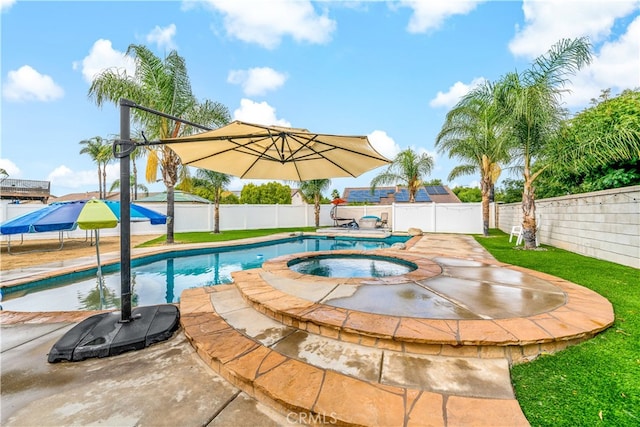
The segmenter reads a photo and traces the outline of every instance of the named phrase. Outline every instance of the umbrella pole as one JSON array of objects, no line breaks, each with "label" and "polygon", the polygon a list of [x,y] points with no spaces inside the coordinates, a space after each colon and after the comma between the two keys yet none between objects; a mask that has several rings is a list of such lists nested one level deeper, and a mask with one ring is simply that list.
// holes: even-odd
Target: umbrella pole
[{"label": "umbrella pole", "polygon": [[[120,159],[120,180],[121,184],[120,201],[120,256],[121,278],[121,317],[113,312],[105,312],[88,317],[72,328],[57,341],[49,352],[48,363],[55,363],[63,360],[77,361],[92,357],[103,357],[117,355],[127,351],[142,349],[154,343],[170,339],[180,325],[180,314],[177,306],[172,304],[149,306],[139,306],[132,314],[131,303],[131,225],[130,186],[125,184],[130,182],[130,153],[136,147],[130,139],[130,108],[143,108],[128,100],[120,99],[120,139],[114,143],[113,153],[115,157]],[[144,110],[160,115],[165,115],[146,108]]]},{"label": "umbrella pole", "polygon": [[103,301],[104,297],[103,292],[103,278],[101,269],[101,265],[99,245],[99,229],[96,229],[96,242],[95,247],[96,245],[97,265],[97,276],[100,293],[100,309],[103,309]]},{"label": "umbrella pole", "polygon": [[[129,147],[123,145],[119,154],[120,160],[120,226],[121,272],[121,323],[130,322],[132,313],[131,300],[131,270],[130,223],[130,186],[126,184],[130,183],[130,152]],[[124,142],[130,142],[130,106],[125,102],[120,101],[120,140]]]}]

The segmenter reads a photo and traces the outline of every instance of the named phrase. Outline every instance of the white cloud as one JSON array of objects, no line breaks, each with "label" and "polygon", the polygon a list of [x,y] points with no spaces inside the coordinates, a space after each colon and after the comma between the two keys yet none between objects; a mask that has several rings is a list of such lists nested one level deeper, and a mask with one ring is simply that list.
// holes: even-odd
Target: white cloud
[{"label": "white cloud", "polygon": [[534,58],[544,53],[560,39],[586,36],[595,44],[605,41],[610,37],[615,20],[629,15],[640,7],[640,2],[636,0],[620,0],[604,2],[569,0],[548,1],[524,0],[523,5],[525,24],[523,28],[517,28],[515,37],[509,44],[509,49],[514,55]]},{"label": "white cloud", "polygon": [[233,1],[225,0],[207,0],[208,5],[224,15],[224,26],[229,35],[245,42],[257,44],[269,49],[274,49],[280,44],[283,37],[290,36],[297,42],[305,42],[317,44],[322,44],[329,41],[332,33],[336,27],[336,22],[328,17],[326,12],[319,16],[310,1],[290,1],[282,0],[260,1],[237,0]]},{"label": "white cloud", "polygon": [[47,176],[46,180],[51,181],[52,185],[71,188],[79,188],[85,185],[93,184],[97,187],[97,171],[87,171],[75,172],[66,166],[62,165],[57,167]]},{"label": "white cloud", "polygon": [[227,82],[241,85],[245,95],[252,96],[263,95],[269,91],[275,90],[282,86],[287,79],[286,75],[268,67],[259,67],[246,70],[233,70],[229,72]]},{"label": "white cloud", "polygon": [[173,40],[176,34],[176,24],[171,24],[164,28],[157,26],[146,36],[146,41],[149,43],[153,43],[157,44],[158,48],[163,49],[172,50],[176,49],[176,45]]},{"label": "white cloud", "polygon": [[21,176],[21,172],[18,166],[10,160],[8,159],[0,158],[0,168],[4,169],[8,174],[10,179],[11,178],[18,178]]},{"label": "white cloud", "polygon": [[133,60],[125,55],[125,53],[114,49],[110,40],[100,39],[95,42],[90,51],[89,55],[80,61],[73,62],[73,69],[76,70],[80,68],[84,78],[87,82],[91,83],[96,75],[107,69],[111,68],[124,69],[130,75],[134,75],[135,71],[135,64]]},{"label": "white cloud", "polygon": [[436,96],[429,103],[430,106],[435,108],[442,107],[451,108],[457,104],[457,102],[471,90],[477,86],[482,84],[487,80],[481,76],[480,78],[475,78],[468,84],[463,83],[458,81],[452,85],[446,93],[439,91]]},{"label": "white cloud", "polygon": [[[65,165],[57,166],[52,172],[50,172],[45,180],[51,181],[51,185],[54,186],[75,189],[91,186],[97,191],[98,187],[97,167],[92,170],[74,171]],[[119,178],[119,164],[111,164],[107,166],[107,190],[112,182]]]},{"label": "white cloud", "polygon": [[395,157],[401,150],[399,146],[385,131],[379,130],[375,130],[369,134],[368,138],[374,148],[381,154],[392,161]]},{"label": "white cloud", "polygon": [[[589,2],[573,0],[553,1],[540,1],[524,0],[523,5],[525,24],[522,28],[518,28],[509,48],[514,55],[532,59],[543,54],[560,39],[567,38],[588,37],[595,49],[592,64],[571,78],[570,92],[564,95],[563,100],[567,107],[583,107],[593,98],[597,98],[603,89],[611,88],[615,93],[628,88],[640,87],[640,18],[637,14],[640,10],[640,0],[624,0],[608,2]],[[612,36],[614,27],[620,24],[619,19],[634,15],[635,19],[630,23],[623,34],[617,38]],[[570,21],[565,18],[571,16]]]},{"label": "white cloud", "polygon": [[15,4],[17,0],[0,0],[0,11],[4,12],[5,11],[9,9],[13,4]]},{"label": "white cloud", "polygon": [[269,125],[276,125],[280,126],[291,127],[291,123],[283,119],[278,119],[276,116],[276,109],[265,102],[258,103],[243,97],[240,104],[240,108],[236,109],[233,114],[234,120],[238,120],[256,124]]},{"label": "white cloud", "polygon": [[571,92],[563,98],[569,107],[584,106],[593,98],[597,98],[603,89],[612,88],[614,95],[622,90],[640,87],[640,16],[629,25],[626,33],[617,40],[604,44],[590,66],[577,74],[572,80]]},{"label": "white cloud", "polygon": [[40,73],[28,65],[24,65],[17,70],[8,72],[7,80],[3,85],[2,93],[4,98],[11,101],[41,101],[46,102],[58,99],[64,97],[64,91],[61,87],[57,85],[51,77]]},{"label": "white cloud", "polygon": [[[413,9],[413,13],[408,24],[407,29],[410,33],[423,33],[432,30],[437,30],[448,17],[455,15],[464,15],[475,9],[478,4],[483,2],[479,0],[457,0],[439,1],[407,0],[399,2],[401,5]],[[391,3],[392,7],[396,6]]]}]

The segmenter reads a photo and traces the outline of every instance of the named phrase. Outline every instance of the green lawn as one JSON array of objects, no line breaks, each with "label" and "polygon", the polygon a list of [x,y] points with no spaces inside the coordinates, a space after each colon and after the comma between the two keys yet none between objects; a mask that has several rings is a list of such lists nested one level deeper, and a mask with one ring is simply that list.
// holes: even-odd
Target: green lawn
[{"label": "green lawn", "polygon": [[[295,228],[263,229],[245,230],[235,230],[223,231],[216,234],[209,232],[197,232],[175,233],[174,238],[174,243],[201,243],[226,241],[266,236],[278,233],[303,232],[315,232],[317,227],[297,227]],[[166,234],[155,239],[146,242],[136,247],[145,247],[161,245],[166,243]]]},{"label": "green lawn", "polygon": [[532,426],[640,426],[640,270],[579,255],[559,249],[545,246],[546,251],[513,250],[514,244],[508,242],[508,235],[497,230],[492,230],[490,237],[476,236],[476,240],[488,250],[499,261],[532,269],[554,275],[594,290],[608,299],[614,307],[615,321],[611,327],[593,339],[555,354],[543,356],[532,362],[514,366],[511,373],[518,401]]}]

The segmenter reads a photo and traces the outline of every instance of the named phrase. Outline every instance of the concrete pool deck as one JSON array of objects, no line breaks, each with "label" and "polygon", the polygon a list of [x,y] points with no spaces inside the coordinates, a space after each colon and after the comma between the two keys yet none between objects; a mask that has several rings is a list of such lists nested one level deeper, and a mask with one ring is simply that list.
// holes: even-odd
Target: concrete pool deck
[{"label": "concrete pool deck", "polygon": [[[85,313],[34,314],[2,312],[2,425],[68,425],[72,424],[157,425],[287,425],[301,423],[393,426],[400,425],[529,425],[512,391],[509,366],[590,338],[613,323],[613,309],[607,300],[594,292],[555,277],[497,262],[472,237],[457,235],[430,235],[416,238],[407,250],[384,252],[415,262],[423,273],[377,280],[305,277],[286,268],[287,256],[264,263],[263,268],[233,273],[234,284],[188,290],[182,293],[180,304],[182,330],[173,338],[143,350],[105,359],[92,359],[75,363],[47,364],[45,355],[57,338]],[[435,301],[435,317],[406,312],[397,295],[412,296],[417,305]],[[453,287],[469,282],[478,285],[475,294],[449,293],[441,281]],[[384,309],[356,305],[379,298]],[[484,303],[473,306],[463,299],[475,297]]]}]

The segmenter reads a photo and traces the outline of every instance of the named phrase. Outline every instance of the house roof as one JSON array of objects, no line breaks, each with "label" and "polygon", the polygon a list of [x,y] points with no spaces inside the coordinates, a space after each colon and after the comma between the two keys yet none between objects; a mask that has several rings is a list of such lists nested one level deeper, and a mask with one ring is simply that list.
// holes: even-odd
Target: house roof
[{"label": "house roof", "polygon": [[[209,200],[193,194],[181,191],[175,190],[174,193],[174,201],[177,202],[204,203],[213,203]],[[147,197],[138,199],[135,203],[158,202],[167,202],[167,194],[168,193],[164,192],[153,194]]]},{"label": "house roof", "polygon": [[[91,191],[93,192],[70,193],[59,197],[53,196],[49,197],[49,202],[58,202],[80,200],[88,200],[94,198],[98,199],[100,194],[98,191]],[[119,200],[119,191],[114,193],[108,193],[105,200]]]},{"label": "house roof", "polygon": [[[378,187],[372,192],[370,187],[361,187],[357,188],[344,188],[343,197],[349,203],[391,204],[394,203],[404,203],[409,202],[409,193],[406,188],[398,187]],[[436,186],[424,186],[419,188],[415,197],[416,202],[421,203],[429,202],[442,203],[460,203],[458,197],[446,186],[438,185]]]}]

